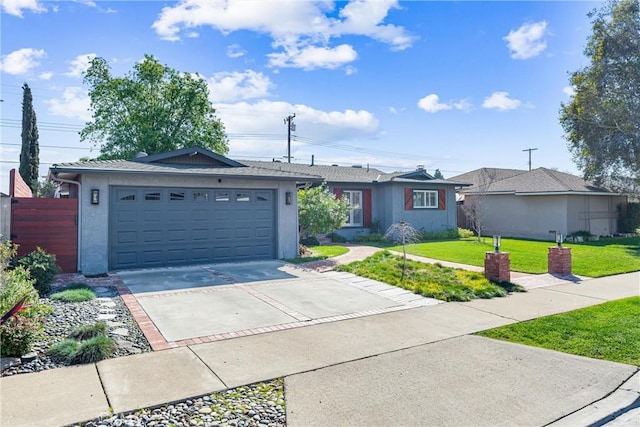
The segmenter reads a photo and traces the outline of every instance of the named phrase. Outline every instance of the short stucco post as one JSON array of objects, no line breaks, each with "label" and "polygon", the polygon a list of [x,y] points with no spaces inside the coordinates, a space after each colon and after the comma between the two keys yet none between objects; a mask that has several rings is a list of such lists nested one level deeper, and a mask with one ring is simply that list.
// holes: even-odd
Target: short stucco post
[{"label": "short stucco post", "polygon": [[510,261],[508,252],[486,252],[484,261],[485,277],[490,280],[496,282],[510,282]]},{"label": "short stucco post", "polygon": [[548,274],[565,275],[571,275],[572,271],[571,248],[565,247],[559,247],[556,246],[548,248]]}]

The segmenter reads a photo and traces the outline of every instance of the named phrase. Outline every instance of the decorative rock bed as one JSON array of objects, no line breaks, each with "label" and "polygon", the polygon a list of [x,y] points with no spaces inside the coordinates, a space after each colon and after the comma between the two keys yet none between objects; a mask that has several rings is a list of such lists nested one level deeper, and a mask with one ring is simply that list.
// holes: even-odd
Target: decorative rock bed
[{"label": "decorative rock bed", "polygon": [[101,321],[105,322],[109,329],[109,336],[117,343],[117,349],[110,357],[117,357],[151,351],[149,344],[114,287],[99,286],[92,289],[96,292],[96,299],[90,301],[75,303],[68,303],[42,298],[41,301],[51,305],[55,311],[46,320],[44,327],[44,335],[42,339],[35,343],[31,353],[20,358],[2,358],[2,376],[6,376],[25,373],[36,372],[65,366],[65,364],[54,360],[46,355],[47,350],[54,344],[65,339],[72,329],[83,324],[91,324]]}]

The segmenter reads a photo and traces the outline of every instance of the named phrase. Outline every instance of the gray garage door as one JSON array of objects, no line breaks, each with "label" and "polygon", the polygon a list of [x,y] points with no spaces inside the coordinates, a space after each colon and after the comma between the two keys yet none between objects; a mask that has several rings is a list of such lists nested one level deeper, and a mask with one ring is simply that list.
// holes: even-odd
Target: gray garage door
[{"label": "gray garage door", "polygon": [[275,258],[275,207],[273,190],[198,189],[133,187],[110,187],[110,269],[120,269],[191,264],[198,263],[270,259]]}]

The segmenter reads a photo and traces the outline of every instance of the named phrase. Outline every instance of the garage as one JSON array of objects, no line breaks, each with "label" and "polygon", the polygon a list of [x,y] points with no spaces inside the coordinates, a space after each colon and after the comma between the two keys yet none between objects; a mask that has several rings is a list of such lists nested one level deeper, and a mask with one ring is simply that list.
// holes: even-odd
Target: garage
[{"label": "garage", "polygon": [[275,191],[266,189],[225,189],[110,186],[109,224],[109,263],[112,270],[204,263],[272,259],[276,257],[276,228]]}]

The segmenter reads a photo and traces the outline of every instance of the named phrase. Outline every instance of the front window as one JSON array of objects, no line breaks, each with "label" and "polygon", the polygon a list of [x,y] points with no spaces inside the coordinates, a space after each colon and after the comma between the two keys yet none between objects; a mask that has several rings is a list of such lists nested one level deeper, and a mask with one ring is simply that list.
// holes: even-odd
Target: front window
[{"label": "front window", "polygon": [[363,224],[362,194],[362,191],[353,191],[345,190],[343,193],[343,197],[347,200],[350,210],[347,215],[346,226],[362,226]]},{"label": "front window", "polygon": [[419,209],[420,208],[438,208],[438,192],[433,190],[413,190],[413,208]]}]

